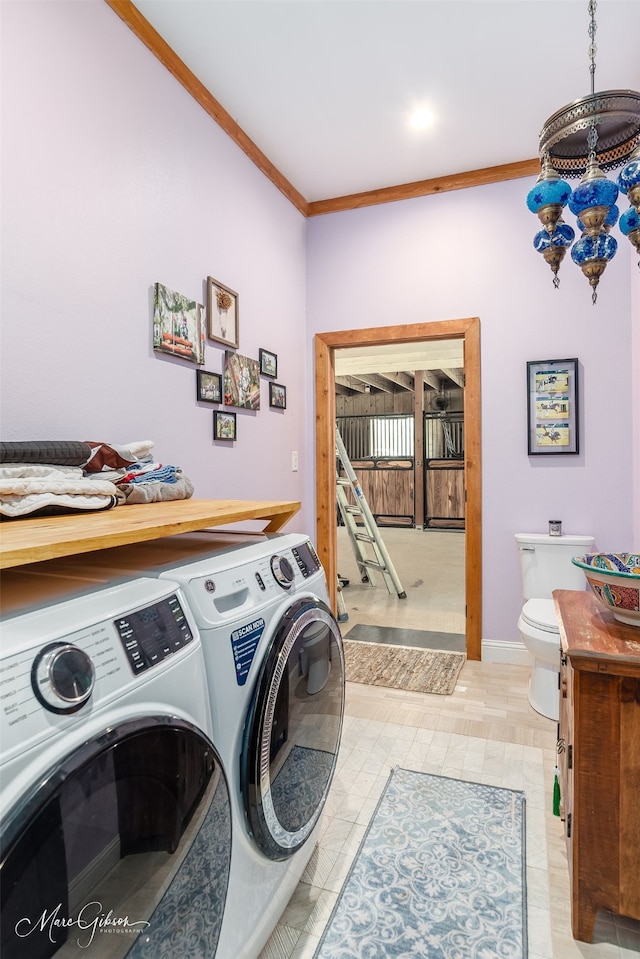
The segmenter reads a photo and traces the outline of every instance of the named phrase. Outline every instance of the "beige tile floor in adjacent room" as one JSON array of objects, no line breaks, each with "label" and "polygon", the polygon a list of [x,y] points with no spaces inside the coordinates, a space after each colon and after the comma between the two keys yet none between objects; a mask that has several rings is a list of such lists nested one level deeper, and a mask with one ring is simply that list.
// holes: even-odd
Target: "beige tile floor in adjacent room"
[{"label": "beige tile floor in adjacent room", "polygon": [[[536,714],[527,701],[528,667],[466,662],[452,696],[420,694],[348,683],[342,743],[336,773],[324,813],[320,839],[301,881],[259,959],[311,959],[389,775],[394,766],[522,790],[526,796],[526,839],[529,959],[629,959],[640,955],[640,922],[599,912],[592,944],[576,942],[571,934],[568,872],[562,823],[552,813],[552,790],[555,761],[556,724]],[[339,572],[352,580],[344,595],[350,619],[341,625],[343,635],[357,622],[456,632],[463,632],[464,534],[459,532],[383,530],[385,542],[407,593],[407,601],[390,596],[382,583],[374,589],[354,583],[357,572],[344,529],[339,530]]]}]

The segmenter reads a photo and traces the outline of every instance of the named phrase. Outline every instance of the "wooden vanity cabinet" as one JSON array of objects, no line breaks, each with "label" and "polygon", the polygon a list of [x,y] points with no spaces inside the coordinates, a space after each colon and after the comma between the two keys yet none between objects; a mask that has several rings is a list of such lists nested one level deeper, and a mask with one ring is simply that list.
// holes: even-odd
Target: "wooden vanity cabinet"
[{"label": "wooden vanity cabinet", "polygon": [[587,592],[556,590],[553,594],[560,627],[561,649],[559,745],[558,763],[560,772],[561,814],[564,824],[571,892],[572,930],[575,939],[591,942],[598,908],[640,920],[640,629],[620,623]]}]

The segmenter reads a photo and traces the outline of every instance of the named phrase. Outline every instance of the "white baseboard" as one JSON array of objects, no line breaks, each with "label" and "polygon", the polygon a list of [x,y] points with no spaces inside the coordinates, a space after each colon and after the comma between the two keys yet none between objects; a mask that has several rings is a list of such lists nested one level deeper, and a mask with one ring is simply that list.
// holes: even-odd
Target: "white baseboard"
[{"label": "white baseboard", "polygon": [[508,642],[506,643],[483,639],[481,649],[482,661],[491,663],[513,665],[530,665],[529,653],[523,644],[515,642]]}]

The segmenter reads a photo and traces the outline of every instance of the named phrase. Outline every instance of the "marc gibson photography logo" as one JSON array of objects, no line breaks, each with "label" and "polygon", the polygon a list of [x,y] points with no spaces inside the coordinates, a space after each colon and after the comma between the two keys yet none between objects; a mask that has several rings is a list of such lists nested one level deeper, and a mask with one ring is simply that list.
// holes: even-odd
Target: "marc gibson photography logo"
[{"label": "marc gibson photography logo", "polygon": [[93,901],[82,906],[75,918],[62,915],[62,902],[48,912],[46,908],[38,918],[23,917],[16,922],[15,932],[18,937],[24,939],[44,933],[52,944],[65,941],[70,933],[63,935],[64,930],[78,929],[77,944],[80,948],[88,948],[93,942],[97,934],[138,934],[151,925],[147,920],[131,920],[128,915],[118,916],[111,910],[105,913],[101,902]]}]

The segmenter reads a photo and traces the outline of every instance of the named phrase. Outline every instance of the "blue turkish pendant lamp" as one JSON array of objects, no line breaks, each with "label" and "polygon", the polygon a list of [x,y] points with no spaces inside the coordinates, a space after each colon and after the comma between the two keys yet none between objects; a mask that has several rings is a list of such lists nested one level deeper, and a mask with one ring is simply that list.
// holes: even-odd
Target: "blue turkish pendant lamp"
[{"label": "blue turkish pendant lamp", "polygon": [[558,269],[568,247],[574,239],[574,230],[562,221],[562,214],[571,193],[570,185],[561,178],[553,168],[546,157],[543,161],[541,172],[534,186],[527,195],[527,205],[530,211],[536,214],[544,228],[535,235],[533,242],[535,249],[542,254],[554,274],[553,285],[557,289],[559,285]]},{"label": "blue turkish pendant lamp", "polygon": [[618,189],[615,183],[607,178],[596,162],[595,152],[592,146],[590,159],[585,173],[577,188],[572,192],[568,202],[570,210],[580,219],[585,231],[581,239],[576,242],[571,252],[572,259],[579,266],[591,285],[593,305],[597,300],[597,286],[606,267],[617,251],[617,240],[606,232],[604,224],[618,195]]},{"label": "blue turkish pendant lamp", "polygon": [[547,229],[540,230],[535,236],[533,243],[535,249],[540,252],[545,260],[549,265],[553,274],[553,285],[556,290],[559,286],[558,270],[567,250],[571,245],[575,236],[575,232],[571,226],[567,224],[560,217],[553,232],[549,233]]},{"label": "blue turkish pendant lamp", "polygon": [[[628,163],[623,168],[618,177],[618,185],[621,193],[626,194],[631,204],[630,208],[620,219],[619,227],[622,233],[627,236],[640,255],[640,139],[638,145],[633,152]],[[637,265],[640,269],[640,259]]]},{"label": "blue turkish pendant lamp", "polygon": [[615,255],[617,251],[617,242],[614,237],[604,231],[593,236],[585,235],[575,243],[571,251],[571,256],[574,263],[579,266],[592,287],[592,301],[595,306],[597,299],[597,288],[599,281],[608,263]]},{"label": "blue turkish pendant lamp", "polygon": [[[580,267],[592,287],[592,302],[596,303],[598,282],[608,263],[616,253],[618,243],[609,231],[619,215],[614,205],[618,191],[628,196],[632,208],[640,218],[640,92],[626,89],[595,91],[596,58],[596,0],[587,0],[588,15],[590,93],[568,103],[550,116],[545,122],[539,136],[538,153],[544,161],[542,177],[528,196],[529,209],[542,210],[549,239],[539,232],[533,244],[547,257],[562,257],[553,247],[563,243],[564,232],[553,240],[561,220],[557,209],[544,210],[546,181],[550,180],[548,191],[556,190],[559,177],[584,177],[567,202],[577,217],[582,236],[572,247],[572,258]],[[637,249],[637,228],[630,211],[620,219],[620,227]],[[604,172],[620,168],[625,164],[616,184],[607,180]],[[552,176],[545,174],[545,166],[560,171]]]},{"label": "blue turkish pendant lamp", "polygon": [[[619,227],[621,232],[626,235],[640,256],[640,215],[634,207],[630,207],[620,218]],[[640,258],[638,261],[638,267],[640,270]]]}]

